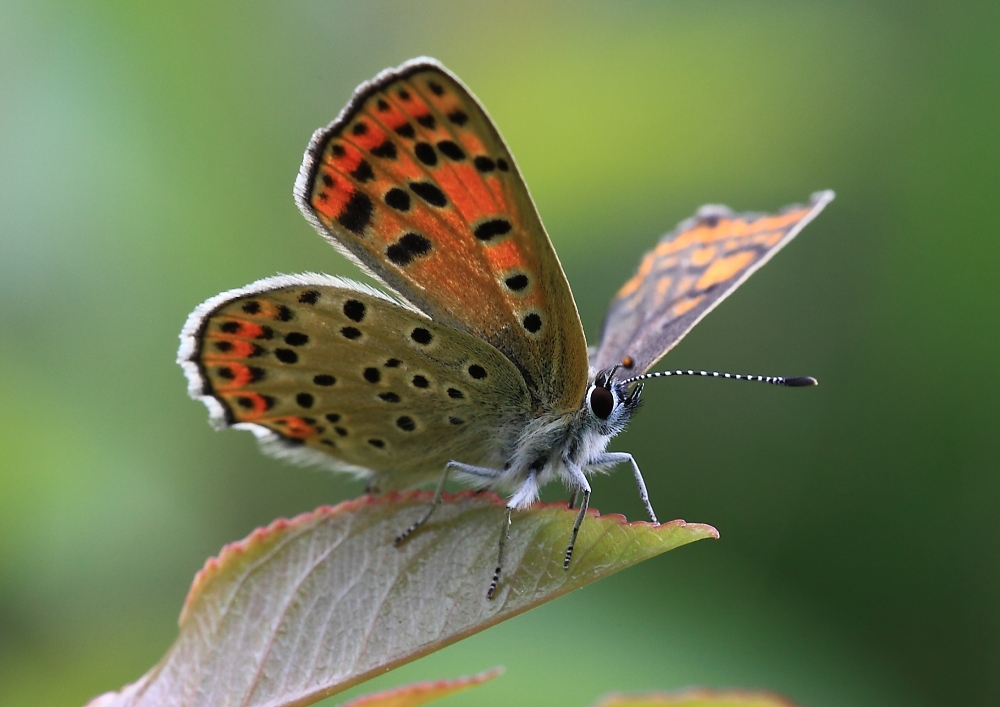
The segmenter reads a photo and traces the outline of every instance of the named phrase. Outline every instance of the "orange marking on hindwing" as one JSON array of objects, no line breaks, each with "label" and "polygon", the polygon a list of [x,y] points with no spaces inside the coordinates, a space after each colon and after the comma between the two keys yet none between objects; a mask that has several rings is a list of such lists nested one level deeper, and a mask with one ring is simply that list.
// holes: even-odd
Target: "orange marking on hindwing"
[{"label": "orange marking on hindwing", "polygon": [[713,262],[697,281],[697,288],[702,289],[727,281],[741,272],[757,258],[757,254],[752,251],[745,251]]},{"label": "orange marking on hindwing", "polygon": [[251,421],[260,418],[273,404],[273,400],[259,394],[245,391],[240,393],[227,394],[223,396],[238,419]]},{"label": "orange marking on hindwing", "polygon": [[679,317],[686,313],[695,307],[704,299],[704,295],[688,298],[678,302],[672,308],[672,315],[675,317]]},{"label": "orange marking on hindwing", "polygon": [[260,347],[250,341],[210,335],[205,337],[205,341],[210,344],[204,355],[204,360],[209,361],[248,358],[258,355],[261,351]]},{"label": "orange marking on hindwing", "polygon": [[299,417],[288,417],[284,419],[285,424],[280,428],[282,433],[287,436],[299,439],[303,439],[315,435],[318,431],[315,426],[309,424],[303,419]]},{"label": "orange marking on hindwing", "polygon": [[631,295],[639,289],[652,269],[655,259],[655,253],[651,252],[645,255],[636,274],[621,287],[617,294],[617,297],[627,297]]},{"label": "orange marking on hindwing", "polygon": [[228,363],[225,367],[230,372],[231,378],[225,378],[217,371],[212,384],[215,389],[219,391],[230,391],[244,387],[253,381],[254,377],[253,372],[249,366],[238,363]]},{"label": "orange marking on hindwing", "polygon": [[656,281],[655,294],[655,302],[654,306],[657,308],[662,307],[671,289],[672,278],[668,276],[662,276]]},{"label": "orange marking on hindwing", "polygon": [[696,266],[703,266],[710,262],[715,256],[717,252],[716,248],[712,246],[698,249],[691,253],[690,259],[692,264]]}]

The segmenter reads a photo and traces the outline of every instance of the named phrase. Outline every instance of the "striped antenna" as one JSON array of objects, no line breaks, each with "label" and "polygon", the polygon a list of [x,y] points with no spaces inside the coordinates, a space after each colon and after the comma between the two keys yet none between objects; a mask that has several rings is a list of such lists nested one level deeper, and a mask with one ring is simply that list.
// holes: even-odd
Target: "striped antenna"
[{"label": "striped antenna", "polygon": [[733,374],[715,371],[689,370],[658,371],[625,379],[621,382],[628,384],[654,378],[677,376],[696,376],[731,379],[755,382],[760,382],[774,385],[790,387],[804,387],[818,385],[818,381],[810,376],[787,377]]}]

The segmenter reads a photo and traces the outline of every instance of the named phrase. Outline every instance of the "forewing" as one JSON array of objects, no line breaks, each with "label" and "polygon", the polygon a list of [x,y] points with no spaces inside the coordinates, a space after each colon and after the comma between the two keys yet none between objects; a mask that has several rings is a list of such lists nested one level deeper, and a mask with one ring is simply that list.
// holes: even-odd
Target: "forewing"
[{"label": "forewing", "polygon": [[191,395],[207,404],[217,427],[235,426],[253,430],[271,452],[373,477],[381,490],[410,487],[439,476],[450,459],[498,468],[527,418],[531,403],[525,385],[513,365],[490,344],[437,322],[355,282],[321,275],[273,277],[208,300],[191,315],[183,331],[179,360],[188,375]]},{"label": "forewing", "polygon": [[787,207],[776,215],[736,214],[725,207],[705,205],[697,214],[663,237],[655,249],[645,254],[636,273],[617,293],[608,310],[594,364],[601,369],[622,363],[631,374],[645,373],[701,319],[786,244],[834,198],[832,191],[813,194],[808,205]]},{"label": "forewing", "polygon": [[301,210],[322,234],[369,273],[433,319],[481,338],[503,353],[518,367],[538,405],[574,410],[582,398],[587,378],[586,344],[580,320],[567,281],[512,156],[484,109],[460,81],[432,59],[418,59],[383,73],[359,87],[350,103],[329,127],[315,132],[294,190]]}]

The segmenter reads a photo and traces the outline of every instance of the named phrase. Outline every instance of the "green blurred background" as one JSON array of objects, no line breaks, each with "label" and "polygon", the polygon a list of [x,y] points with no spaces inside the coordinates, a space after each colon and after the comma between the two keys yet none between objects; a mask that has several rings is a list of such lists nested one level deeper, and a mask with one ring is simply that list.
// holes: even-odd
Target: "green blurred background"
[{"label": "green blurred background", "polygon": [[[448,705],[586,705],[601,692],[699,685],[769,687],[809,706],[995,704],[1000,697],[1000,477],[997,189],[1000,184],[1000,16],[997,5],[844,2],[566,3],[68,3],[34,0],[0,5],[0,705],[74,705],[138,677],[166,651],[188,583],[207,555],[269,520],[360,494],[360,484],[264,458],[245,432],[213,433],[174,361],[178,332],[188,312],[205,297],[278,272],[317,270],[356,277],[356,271],[315,234],[293,206],[290,189],[309,135],[336,115],[357,83],[416,54],[436,55],[466,81],[490,109],[518,159],[573,285],[591,341],[613,293],[656,239],[706,201],[768,211],[831,187],[839,197],[802,236],[696,329],[667,359],[665,365],[819,377],[819,389],[785,390],[701,380],[651,382],[643,411],[612,447],[635,453],[660,516],[714,523],[723,537],[658,558],[378,679],[377,685],[466,674],[504,663],[508,675]],[[596,481],[595,506],[641,519],[642,510],[626,470]]]}]

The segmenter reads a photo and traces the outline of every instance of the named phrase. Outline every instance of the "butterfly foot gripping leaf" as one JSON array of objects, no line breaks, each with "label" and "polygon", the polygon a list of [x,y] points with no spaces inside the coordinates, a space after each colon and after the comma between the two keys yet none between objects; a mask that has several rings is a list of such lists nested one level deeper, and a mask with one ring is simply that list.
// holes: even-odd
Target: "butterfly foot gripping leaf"
[{"label": "butterfly foot gripping leaf", "polygon": [[[380,491],[408,488],[437,479],[442,490],[449,473],[471,485],[509,491],[491,597],[499,579],[511,511],[534,503],[543,484],[558,479],[583,500],[565,557],[566,567],[590,498],[589,474],[625,462],[631,466],[651,520],[656,520],[637,464],[630,454],[604,452],[609,440],[625,428],[643,390],[633,375],[645,372],[696,323],[787,242],[833,198],[829,191],[816,194],[808,206],[790,207],[774,217],[734,213],[722,207],[707,207],[664,237],[614,299],[592,361],[570,288],[512,155],[484,109],[464,85],[436,61],[422,57],[385,72],[361,86],[337,119],[312,137],[294,190],[303,214],[330,243],[388,289],[394,297],[346,279],[310,274],[269,278],[210,299],[193,312],[183,330],[179,361],[188,375],[190,395],[206,403],[216,426],[250,429],[272,454],[358,474]],[[400,541],[431,516],[428,511],[401,536]],[[614,377],[623,366],[634,378]]]}]

